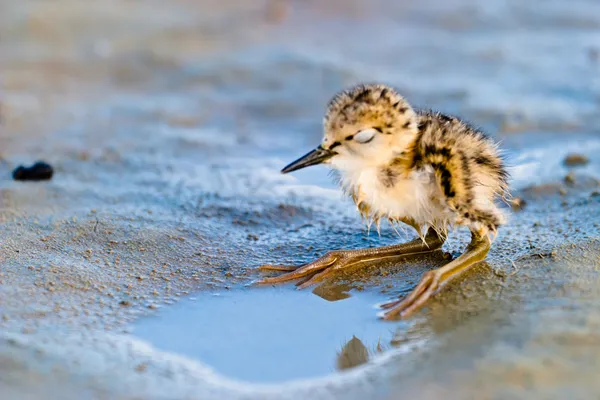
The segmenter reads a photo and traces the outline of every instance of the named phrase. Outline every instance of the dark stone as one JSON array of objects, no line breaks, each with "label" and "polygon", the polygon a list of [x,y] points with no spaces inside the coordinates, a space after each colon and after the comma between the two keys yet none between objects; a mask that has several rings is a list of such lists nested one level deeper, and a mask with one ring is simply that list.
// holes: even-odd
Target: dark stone
[{"label": "dark stone", "polygon": [[29,167],[20,166],[13,171],[13,179],[19,181],[35,181],[50,180],[52,177],[54,172],[52,166],[44,162],[40,161]]}]

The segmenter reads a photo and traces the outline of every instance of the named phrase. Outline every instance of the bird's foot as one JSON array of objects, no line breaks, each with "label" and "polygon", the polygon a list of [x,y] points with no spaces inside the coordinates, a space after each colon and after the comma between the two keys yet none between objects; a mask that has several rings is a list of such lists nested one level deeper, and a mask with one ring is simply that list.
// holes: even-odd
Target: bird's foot
[{"label": "bird's foot", "polygon": [[405,318],[412,314],[432,297],[440,288],[440,283],[441,273],[440,275],[436,269],[425,273],[419,283],[407,297],[401,300],[394,301],[381,305],[381,308],[388,310],[383,313],[382,318],[388,320],[398,316],[401,318]]},{"label": "bird's foot", "polygon": [[288,273],[275,277],[264,278],[256,283],[259,284],[274,284],[281,283],[301,278],[306,278],[297,283],[298,288],[302,289],[321,281],[328,276],[339,270],[355,265],[359,263],[369,261],[369,258],[346,250],[336,250],[328,253],[314,261],[300,266],[266,265],[259,267],[259,270],[266,271],[286,271]]},{"label": "bird's foot", "polygon": [[275,284],[303,278],[297,285],[300,289],[308,287],[341,270],[360,264],[391,259],[401,256],[421,254],[439,250],[442,246],[445,238],[441,237],[434,231],[430,229],[424,239],[418,238],[407,243],[375,248],[348,250],[335,250],[328,253],[314,261],[300,266],[264,265],[258,268],[263,271],[284,271],[288,273],[275,277],[265,278],[257,282],[257,284]]},{"label": "bird's foot", "polygon": [[485,259],[491,243],[487,236],[473,235],[472,240],[467,249],[462,255],[440,268],[425,273],[419,283],[406,298],[384,304],[381,307],[386,310],[383,314],[381,318],[388,320],[398,316],[405,318],[415,312],[422,306],[444,286],[453,279],[460,275],[477,263]]}]

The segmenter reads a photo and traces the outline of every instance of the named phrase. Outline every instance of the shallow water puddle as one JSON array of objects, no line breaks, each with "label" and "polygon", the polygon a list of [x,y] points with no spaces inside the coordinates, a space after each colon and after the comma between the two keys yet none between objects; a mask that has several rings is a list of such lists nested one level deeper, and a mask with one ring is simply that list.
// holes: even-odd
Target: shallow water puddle
[{"label": "shallow water puddle", "polygon": [[[385,299],[373,294],[363,293],[338,301],[328,301],[308,291],[297,291],[287,287],[270,287],[221,292],[217,294],[202,294],[192,299],[185,300],[153,317],[143,318],[134,325],[134,334],[142,339],[147,340],[159,349],[198,359],[214,368],[217,372],[233,378],[256,382],[271,382],[323,376],[337,370],[339,365],[358,364],[376,351],[379,340],[384,345],[390,343],[397,323],[383,322],[377,318],[375,304]],[[347,350],[340,355],[345,345]]]}]

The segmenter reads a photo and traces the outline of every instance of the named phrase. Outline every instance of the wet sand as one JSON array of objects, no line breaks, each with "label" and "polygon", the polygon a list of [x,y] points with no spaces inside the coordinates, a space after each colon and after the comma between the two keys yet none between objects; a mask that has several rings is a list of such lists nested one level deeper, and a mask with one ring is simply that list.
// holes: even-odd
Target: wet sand
[{"label": "wet sand", "polygon": [[[0,4],[0,171],[0,329],[0,393],[3,398],[320,398],[441,398],[591,398],[600,393],[596,377],[598,353],[600,232],[600,136],[598,59],[600,11],[596,2],[550,3],[452,1],[446,5],[353,1],[341,12],[339,2],[171,2],[168,8],[157,2],[111,1],[84,5],[72,0],[29,1]],[[445,289],[419,314],[407,321],[384,323],[376,320],[374,302],[408,293],[422,272],[445,261],[442,252],[427,260],[407,260],[351,272],[314,291],[299,294],[289,285],[276,290],[282,306],[270,313],[284,315],[293,348],[287,355],[281,341],[277,357],[255,362],[279,373],[276,363],[287,361],[298,368],[263,380],[236,369],[235,327],[253,339],[243,351],[249,364],[266,352],[261,331],[269,321],[265,304],[272,288],[248,290],[261,263],[300,263],[331,249],[381,245],[407,239],[385,226],[381,236],[367,235],[350,202],[341,198],[323,167],[283,177],[277,171],[320,140],[323,107],[334,91],[361,80],[382,80],[398,86],[414,104],[456,113],[480,125],[502,141],[512,168],[514,195],[526,201],[499,236],[487,261]],[[325,338],[355,337],[366,345],[369,355],[354,341],[351,345],[363,365],[327,376],[341,349]],[[56,167],[52,182],[26,183],[11,180],[13,168],[42,159]],[[202,331],[224,353],[204,357],[194,332],[215,320],[220,306],[222,319],[235,314],[235,319]],[[316,305],[314,325],[306,318],[300,330],[285,310],[295,301]],[[228,313],[240,292],[256,304],[243,314]],[[455,256],[464,244],[466,232],[458,232],[443,250]],[[339,307],[341,311],[321,337],[314,326]],[[568,166],[562,161],[573,152],[589,158],[586,165]],[[137,335],[150,321],[175,330]],[[371,350],[378,331],[390,333],[382,343],[383,353]],[[215,293],[223,294],[224,303],[200,300]],[[303,340],[302,333],[313,332],[314,342]],[[178,347],[169,345],[169,338],[181,338]],[[350,302],[356,302],[357,315],[351,313]],[[311,350],[323,358],[310,361]]]}]

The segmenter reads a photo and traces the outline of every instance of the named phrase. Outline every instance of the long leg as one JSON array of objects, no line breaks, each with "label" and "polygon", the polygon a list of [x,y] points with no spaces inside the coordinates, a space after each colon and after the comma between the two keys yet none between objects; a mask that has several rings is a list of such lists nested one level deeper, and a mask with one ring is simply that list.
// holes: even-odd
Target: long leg
[{"label": "long leg", "polygon": [[475,264],[485,259],[491,244],[489,237],[472,232],[472,240],[463,254],[443,267],[427,272],[423,276],[419,283],[407,297],[403,299],[385,304],[382,307],[388,311],[383,314],[382,319],[390,319],[398,315],[402,318],[409,316],[425,303],[428,299],[434,295],[447,283]]},{"label": "long leg", "polygon": [[285,282],[296,279],[305,277],[309,275],[313,275],[311,278],[299,284],[299,288],[304,288],[320,281],[334,272],[357,264],[405,255],[424,253],[434,251],[441,248],[445,240],[435,232],[431,228],[423,239],[416,239],[410,242],[403,244],[368,249],[348,250],[336,250],[328,253],[313,262],[299,266],[264,265],[258,268],[265,271],[289,271],[288,273],[277,277],[265,278],[257,282],[259,284],[272,284]]}]

